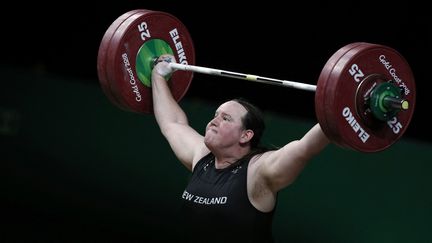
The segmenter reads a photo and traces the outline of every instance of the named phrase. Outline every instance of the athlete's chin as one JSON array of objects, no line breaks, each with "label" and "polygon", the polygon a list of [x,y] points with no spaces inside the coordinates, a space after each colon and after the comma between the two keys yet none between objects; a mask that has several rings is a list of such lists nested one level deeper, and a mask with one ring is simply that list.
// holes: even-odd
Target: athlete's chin
[{"label": "athlete's chin", "polygon": [[205,145],[209,146],[207,145],[210,143],[211,139],[210,140],[209,136],[206,135],[204,138],[204,141]]},{"label": "athlete's chin", "polygon": [[206,135],[204,139],[204,143],[210,150],[213,146],[214,144],[213,140],[214,141],[211,137],[212,136],[208,136]]}]

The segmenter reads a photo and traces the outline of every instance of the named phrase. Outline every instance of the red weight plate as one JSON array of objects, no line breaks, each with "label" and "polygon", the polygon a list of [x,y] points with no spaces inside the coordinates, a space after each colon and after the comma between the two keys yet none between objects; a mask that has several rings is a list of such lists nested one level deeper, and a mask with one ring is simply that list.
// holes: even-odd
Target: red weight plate
[{"label": "red weight plate", "polygon": [[123,23],[125,20],[138,11],[139,10],[132,10],[122,15],[115,20],[106,31],[101,41],[98,52],[97,63],[97,69],[99,82],[104,93],[113,104],[124,110],[127,110],[126,106],[122,103],[122,99],[116,98],[112,91],[113,87],[112,88],[112,83],[108,81],[108,78],[106,72],[106,61],[108,54],[108,50],[111,39],[114,34],[121,23]]},{"label": "red weight plate", "polygon": [[339,136],[332,131],[329,127],[327,119],[326,114],[330,108],[326,105],[327,100],[331,97],[327,97],[327,93],[326,93],[328,81],[329,81],[329,76],[335,67],[336,63],[338,63],[340,59],[348,52],[354,48],[362,44],[361,42],[355,42],[357,43],[352,43],[345,46],[341,48],[336,52],[332,55],[326,63],[321,72],[317,83],[317,87],[315,95],[315,110],[318,121],[321,127],[328,138],[336,143],[338,142],[336,140]]},{"label": "red weight plate", "polygon": [[[124,21],[120,22],[116,29],[111,38],[107,49],[106,64],[106,75],[111,88],[111,91],[115,98],[123,104],[124,110],[128,111],[137,112],[132,110],[128,102],[128,93],[122,93],[124,86],[129,87],[140,96],[137,84],[139,80],[134,77],[132,67],[128,70],[132,71],[132,76],[129,76],[129,80],[125,77],[119,79],[112,74],[117,70],[113,69],[121,67],[112,65],[112,61],[115,57],[116,51],[119,46],[119,40],[128,28],[130,28],[132,23],[139,18],[144,14],[148,14],[150,10],[139,9],[129,11],[130,15]],[[141,103],[145,103],[147,101],[139,98]]]},{"label": "red weight plate", "polygon": [[[333,140],[339,145],[359,151],[364,152],[375,152],[383,150],[387,148],[397,141],[404,133],[410,122],[414,112],[416,95],[414,77],[410,67],[406,60],[394,49],[381,45],[366,43],[362,43],[348,52],[340,58],[338,62],[334,64],[331,72],[328,78],[325,92],[327,96],[325,114],[329,131],[328,132],[336,135]],[[396,116],[386,122],[383,122],[379,125],[370,126],[370,121],[366,120],[362,115],[358,114],[356,93],[363,80],[372,75],[378,75],[380,80],[393,80],[396,85],[401,88],[405,100],[409,102],[410,106],[408,110],[399,112]]]},{"label": "red weight plate", "polygon": [[[325,94],[326,98],[324,101],[324,108],[327,125],[328,133],[332,135],[331,140],[335,143],[343,147],[347,147],[343,141],[343,136],[345,135],[339,133],[337,129],[335,129],[335,121],[336,111],[334,106],[336,101],[342,99],[341,94],[339,93],[335,93],[335,89],[338,85],[339,79],[338,74],[342,72],[345,63],[352,58],[357,52],[357,48],[364,45],[369,45],[368,43],[360,42],[356,42],[355,45],[342,55],[340,57],[336,63],[331,67],[331,71],[328,76],[325,88]],[[345,94],[347,94],[345,90],[341,90]]]},{"label": "red weight plate", "polygon": [[[175,17],[167,13],[142,9],[131,15],[119,25],[111,39],[109,46],[106,67],[107,80],[112,84],[111,92],[125,104],[127,110],[138,113],[152,113],[153,109],[151,92],[151,88],[148,87],[138,78],[136,68],[137,55],[140,49],[147,41],[156,40],[161,40],[168,45],[172,50],[176,59],[179,63],[195,65],[195,53],[192,40],[186,27]],[[175,100],[178,101],[183,97],[189,87],[193,76],[193,72],[178,71],[174,73],[169,81],[169,86]]]}]

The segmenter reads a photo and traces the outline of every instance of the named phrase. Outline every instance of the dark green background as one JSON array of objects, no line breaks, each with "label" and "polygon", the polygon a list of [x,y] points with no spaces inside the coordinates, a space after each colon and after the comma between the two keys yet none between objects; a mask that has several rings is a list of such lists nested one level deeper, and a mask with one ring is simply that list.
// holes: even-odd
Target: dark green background
[{"label": "dark green background", "polygon": [[[1,186],[1,212],[0,242],[35,241],[42,242],[155,242],[176,239],[175,222],[181,194],[190,174],[176,159],[160,133],[153,116],[122,111],[110,103],[99,86],[58,77],[24,72],[18,69],[1,69],[4,85],[0,90]],[[274,223],[274,235],[279,242],[431,242],[432,211],[431,180],[431,144],[403,138],[388,149],[378,153],[365,154],[330,145],[324,152],[311,161],[294,184],[281,191]],[[266,112],[267,131],[264,137],[265,144],[281,146],[293,139],[300,137],[313,125],[314,121],[297,119]],[[217,105],[186,97],[180,103],[189,115],[191,125],[201,132],[212,115]]]}]

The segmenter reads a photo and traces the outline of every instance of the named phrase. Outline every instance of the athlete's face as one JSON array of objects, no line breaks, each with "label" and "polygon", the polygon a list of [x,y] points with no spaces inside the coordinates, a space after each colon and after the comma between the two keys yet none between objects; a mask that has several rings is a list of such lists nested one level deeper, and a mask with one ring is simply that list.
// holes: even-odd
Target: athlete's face
[{"label": "athlete's face", "polygon": [[205,136],[205,143],[210,149],[215,148],[224,148],[229,147],[240,143],[245,131],[242,121],[242,117],[246,115],[247,111],[242,105],[234,101],[229,101],[224,103],[216,110],[214,118],[207,124]]}]

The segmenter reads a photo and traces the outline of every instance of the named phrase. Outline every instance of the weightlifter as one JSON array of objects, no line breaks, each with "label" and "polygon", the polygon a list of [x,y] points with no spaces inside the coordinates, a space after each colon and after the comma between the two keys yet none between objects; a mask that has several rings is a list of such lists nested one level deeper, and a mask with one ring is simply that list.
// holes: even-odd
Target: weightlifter
[{"label": "weightlifter", "polygon": [[183,206],[180,219],[185,221],[181,223],[183,240],[189,242],[273,242],[272,229],[272,222],[277,202],[278,192],[292,183],[310,160],[326,147],[329,143],[319,124],[314,125],[301,139],[290,141],[282,147],[277,149],[268,149],[261,146],[260,141],[264,131],[265,125],[260,112],[256,107],[242,99],[236,99],[230,100],[220,105],[215,112],[214,117],[206,126],[205,135],[202,135],[189,126],[187,116],[173,97],[168,86],[167,81],[174,70],[167,63],[176,61],[173,55],[162,55],[157,61],[152,71],[152,91],[154,115],[163,135],[167,140],[176,156],[185,167],[192,172],[191,178],[182,195]]}]

